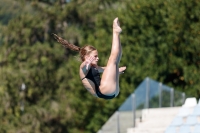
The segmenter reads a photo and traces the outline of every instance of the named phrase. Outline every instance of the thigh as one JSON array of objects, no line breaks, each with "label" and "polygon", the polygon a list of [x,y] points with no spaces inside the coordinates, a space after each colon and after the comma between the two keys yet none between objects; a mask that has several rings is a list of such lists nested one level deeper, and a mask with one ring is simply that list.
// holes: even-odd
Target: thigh
[{"label": "thigh", "polygon": [[105,70],[104,71],[102,75],[101,83],[100,87],[100,91],[104,94],[112,94],[116,92],[118,90],[119,86],[119,71],[118,64],[114,62],[110,61],[109,60]]}]

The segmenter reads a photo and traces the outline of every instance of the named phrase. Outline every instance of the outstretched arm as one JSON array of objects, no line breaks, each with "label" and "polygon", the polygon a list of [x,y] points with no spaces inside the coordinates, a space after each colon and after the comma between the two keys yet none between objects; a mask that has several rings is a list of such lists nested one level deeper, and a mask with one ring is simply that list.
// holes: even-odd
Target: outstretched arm
[{"label": "outstretched arm", "polygon": [[99,72],[99,73],[103,73],[103,71],[104,71],[106,67],[104,67],[98,66],[97,68]]},{"label": "outstretched arm", "polygon": [[[99,73],[103,73],[103,71],[107,68],[105,67],[98,66],[97,68],[99,72]],[[125,73],[123,72],[126,70],[126,66],[122,66],[124,67],[120,67],[119,70],[119,74]]]}]

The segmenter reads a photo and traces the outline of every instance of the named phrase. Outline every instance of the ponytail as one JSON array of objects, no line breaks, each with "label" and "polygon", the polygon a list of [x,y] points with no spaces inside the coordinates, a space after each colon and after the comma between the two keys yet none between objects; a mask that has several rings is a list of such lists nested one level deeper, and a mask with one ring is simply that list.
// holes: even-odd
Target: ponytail
[{"label": "ponytail", "polygon": [[68,48],[74,51],[79,52],[80,52],[81,48],[77,46],[73,45],[75,44],[71,44],[66,40],[65,40],[62,38],[53,33],[52,34],[56,40],[60,43],[66,48]]},{"label": "ponytail", "polygon": [[79,52],[80,57],[81,61],[84,61],[85,59],[85,55],[87,55],[91,53],[92,51],[96,50],[96,48],[90,45],[87,45],[83,47],[82,48],[74,45],[75,44],[71,44],[66,40],[65,40],[53,33],[52,34],[56,40],[60,43],[66,48],[68,48],[74,51]]}]

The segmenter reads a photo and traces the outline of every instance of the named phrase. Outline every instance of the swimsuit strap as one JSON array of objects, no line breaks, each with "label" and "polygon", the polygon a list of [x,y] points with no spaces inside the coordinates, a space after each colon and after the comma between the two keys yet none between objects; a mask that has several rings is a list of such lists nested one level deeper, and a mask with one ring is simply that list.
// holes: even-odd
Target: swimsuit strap
[{"label": "swimsuit strap", "polygon": [[86,78],[85,76],[84,78],[80,79],[82,80]]}]

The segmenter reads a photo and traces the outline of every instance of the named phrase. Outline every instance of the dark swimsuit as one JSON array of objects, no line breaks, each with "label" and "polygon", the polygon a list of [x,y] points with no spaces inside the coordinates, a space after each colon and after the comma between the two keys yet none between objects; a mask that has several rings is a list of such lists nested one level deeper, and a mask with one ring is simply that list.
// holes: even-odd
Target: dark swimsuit
[{"label": "dark swimsuit", "polygon": [[99,89],[101,79],[100,76],[99,72],[96,68],[91,66],[91,67],[88,73],[82,80],[86,78],[92,80],[95,85],[95,89],[96,93],[99,98],[107,99],[111,99],[115,97],[115,95],[109,96],[102,94]]}]

